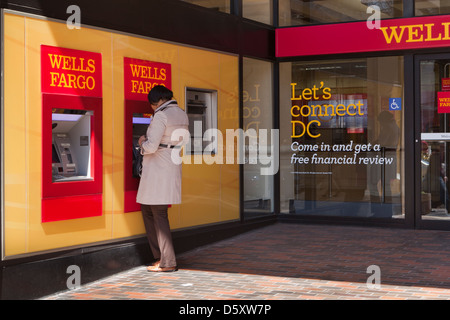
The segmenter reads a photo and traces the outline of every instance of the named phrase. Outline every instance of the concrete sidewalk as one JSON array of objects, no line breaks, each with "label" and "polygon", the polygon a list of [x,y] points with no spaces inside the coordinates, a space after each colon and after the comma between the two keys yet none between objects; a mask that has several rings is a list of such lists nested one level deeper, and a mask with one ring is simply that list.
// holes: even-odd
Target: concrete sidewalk
[{"label": "concrete sidewalk", "polygon": [[[450,300],[450,231],[432,231],[321,225],[310,225],[278,223],[178,255],[179,271],[171,273],[151,273],[146,271],[146,266],[138,267],[75,289],[41,298],[47,300],[99,299],[104,300],[140,299],[163,300],[226,300],[230,299],[261,300],[297,300],[301,299],[366,300],[423,299]],[[369,287],[377,284],[376,279],[379,274],[380,287]]]}]

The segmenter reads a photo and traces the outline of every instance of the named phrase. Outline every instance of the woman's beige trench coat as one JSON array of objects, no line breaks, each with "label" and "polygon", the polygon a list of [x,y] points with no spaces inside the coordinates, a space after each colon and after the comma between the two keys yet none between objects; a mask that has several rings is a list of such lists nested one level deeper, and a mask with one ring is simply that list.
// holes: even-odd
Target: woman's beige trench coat
[{"label": "woman's beige trench coat", "polygon": [[[173,100],[165,103],[158,108],[155,113],[147,130],[147,140],[142,143],[143,162],[142,173],[140,180],[136,202],[142,204],[151,205],[177,204],[181,203],[181,191],[182,169],[181,164],[176,164],[172,159],[172,152],[180,152],[180,148],[175,148],[161,147],[160,144],[171,145],[179,145],[181,141],[188,142],[188,118],[185,112],[175,104]],[[172,133],[178,129],[184,129],[184,137],[180,137],[177,133],[175,141],[171,140]]]}]

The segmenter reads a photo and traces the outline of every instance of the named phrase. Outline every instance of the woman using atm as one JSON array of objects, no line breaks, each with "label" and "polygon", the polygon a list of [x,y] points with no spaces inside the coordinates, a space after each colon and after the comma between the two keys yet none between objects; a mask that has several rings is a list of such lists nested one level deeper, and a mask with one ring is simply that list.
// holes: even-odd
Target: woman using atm
[{"label": "woman using atm", "polygon": [[181,164],[175,163],[172,159],[172,152],[179,148],[189,139],[182,137],[176,141],[172,141],[172,134],[175,130],[183,129],[186,135],[189,134],[188,127],[188,118],[186,114],[177,104],[173,97],[172,91],[163,86],[154,86],[148,94],[148,99],[154,111],[153,118],[148,128],[146,136],[141,136],[138,141],[143,155],[142,170],[136,201],[140,203],[149,244],[156,262],[147,268],[150,272],[169,272],[178,270],[172,240],[168,216],[168,205],[181,203],[181,175],[182,171]]}]

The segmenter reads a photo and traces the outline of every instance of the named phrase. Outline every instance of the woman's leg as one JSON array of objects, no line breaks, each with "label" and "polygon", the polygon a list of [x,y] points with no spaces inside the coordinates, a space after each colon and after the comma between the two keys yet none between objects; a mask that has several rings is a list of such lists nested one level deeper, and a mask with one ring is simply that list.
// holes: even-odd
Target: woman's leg
[{"label": "woman's leg", "polygon": [[173,246],[172,238],[168,216],[168,205],[150,205],[153,214],[154,220],[154,226],[156,230],[156,236],[159,247],[160,253],[160,262],[159,267],[162,268],[175,267],[177,266],[175,254]]}]

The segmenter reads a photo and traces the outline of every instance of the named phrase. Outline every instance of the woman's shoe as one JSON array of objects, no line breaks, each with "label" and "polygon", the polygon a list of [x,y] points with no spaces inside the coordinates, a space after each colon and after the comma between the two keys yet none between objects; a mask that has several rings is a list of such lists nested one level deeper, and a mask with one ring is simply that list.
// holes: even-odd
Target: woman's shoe
[{"label": "woman's shoe", "polygon": [[154,262],[150,265],[152,266],[156,266],[159,267],[160,261],[161,260],[158,260]]},{"label": "woman's shoe", "polygon": [[151,266],[147,267],[147,270],[151,272],[174,272],[178,270],[177,267],[160,267],[158,262],[158,265],[156,266]]}]

